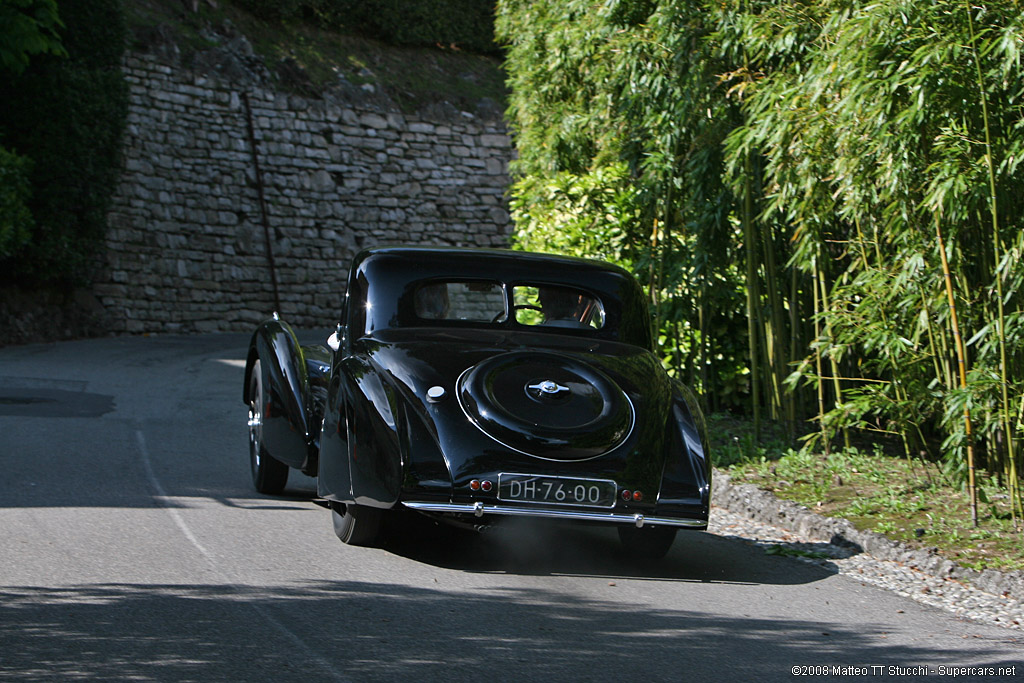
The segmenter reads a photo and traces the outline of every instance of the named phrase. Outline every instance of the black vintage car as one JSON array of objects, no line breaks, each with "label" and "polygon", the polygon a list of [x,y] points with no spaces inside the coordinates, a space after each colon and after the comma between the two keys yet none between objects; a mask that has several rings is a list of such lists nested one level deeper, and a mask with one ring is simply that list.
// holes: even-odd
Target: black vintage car
[{"label": "black vintage car", "polygon": [[325,346],[301,346],[290,326],[276,316],[260,325],[252,337],[245,373],[244,400],[249,407],[250,461],[255,489],[268,495],[282,492],[291,467],[317,478],[319,495],[332,510],[336,534],[346,543],[371,546],[379,539],[382,517],[398,505],[449,521],[482,526],[512,516],[565,519],[616,525],[628,551],[655,558],[666,554],[679,528],[704,529],[708,524],[711,472],[703,417],[690,390],[667,374],[652,350],[651,325],[643,292],[633,277],[620,268],[591,260],[500,250],[405,247],[382,247],[362,251],[352,263],[338,327]]}]

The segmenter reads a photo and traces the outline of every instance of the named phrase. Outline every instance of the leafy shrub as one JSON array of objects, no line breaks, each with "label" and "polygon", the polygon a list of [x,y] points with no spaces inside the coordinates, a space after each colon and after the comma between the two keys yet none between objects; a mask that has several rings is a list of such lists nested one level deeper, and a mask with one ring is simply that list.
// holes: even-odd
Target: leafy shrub
[{"label": "leafy shrub", "polygon": [[127,109],[127,89],[119,66],[127,32],[120,0],[95,0],[85,3],[74,0],[59,0],[58,5],[64,28],[60,33],[68,58],[45,55],[35,58],[21,75],[0,77],[0,101],[13,104],[0,109],[0,130],[4,130],[4,141],[17,155],[30,158],[33,162],[28,175],[31,185],[31,198],[26,202],[35,220],[29,239],[11,253],[0,251],[3,280],[30,283],[85,281],[105,234],[107,207],[119,173],[120,138]]},{"label": "leafy shrub", "polygon": [[495,0],[419,0],[412,2],[405,0],[235,0],[236,4],[262,18],[273,21],[284,21],[300,19],[315,21],[329,28],[348,28],[392,44],[430,46],[439,44],[485,54],[497,52],[493,30]]},{"label": "leafy shrub", "polygon": [[497,50],[493,32],[494,2],[490,0],[422,0],[412,3],[402,0],[337,0],[332,3],[339,18],[344,18],[347,23],[387,42],[402,45],[453,45],[473,52],[492,53]]},{"label": "leafy shrub", "polygon": [[269,21],[291,20],[301,15],[304,8],[323,3],[316,0],[234,0],[236,4],[256,16]]},{"label": "leafy shrub", "polygon": [[45,53],[60,55],[64,54],[58,34],[59,24],[56,0],[4,0],[0,5],[0,68],[19,74],[27,66],[31,55]]},{"label": "leafy shrub", "polygon": [[0,146],[0,258],[8,256],[27,240],[32,222],[32,217],[26,203],[31,195],[31,188],[28,177],[31,161]]}]

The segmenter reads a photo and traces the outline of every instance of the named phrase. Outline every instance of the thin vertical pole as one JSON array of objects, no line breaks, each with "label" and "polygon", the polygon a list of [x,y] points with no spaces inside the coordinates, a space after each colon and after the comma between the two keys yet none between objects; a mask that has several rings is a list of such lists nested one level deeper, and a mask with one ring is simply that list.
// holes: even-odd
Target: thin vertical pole
[{"label": "thin vertical pole", "polygon": [[242,92],[242,98],[245,109],[248,138],[255,175],[265,243],[265,249],[273,293],[275,312],[281,312],[281,307],[275,262],[270,234],[270,229],[263,182],[254,130],[252,112],[248,93]]}]

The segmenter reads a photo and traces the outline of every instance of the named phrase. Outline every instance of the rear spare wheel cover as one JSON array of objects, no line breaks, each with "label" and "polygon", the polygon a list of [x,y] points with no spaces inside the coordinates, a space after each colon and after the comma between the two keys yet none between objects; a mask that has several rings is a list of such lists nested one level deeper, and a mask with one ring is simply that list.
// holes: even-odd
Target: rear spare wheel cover
[{"label": "rear spare wheel cover", "polygon": [[628,436],[633,424],[633,408],[628,398],[610,377],[591,365],[569,356],[550,352],[516,351],[487,358],[463,373],[458,384],[458,399],[467,416],[487,435],[512,449],[547,459],[578,460],[595,457],[614,449]]}]

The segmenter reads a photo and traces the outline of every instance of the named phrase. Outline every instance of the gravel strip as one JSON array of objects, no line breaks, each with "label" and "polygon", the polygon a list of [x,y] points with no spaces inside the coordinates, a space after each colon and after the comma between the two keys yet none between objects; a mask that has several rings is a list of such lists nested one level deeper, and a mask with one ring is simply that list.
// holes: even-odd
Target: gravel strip
[{"label": "gravel strip", "polygon": [[713,487],[713,508],[708,530],[718,535],[739,539],[765,549],[767,553],[791,556],[863,582],[878,586],[927,605],[943,609],[964,618],[1013,629],[1024,629],[1024,572],[972,571],[931,552],[913,549],[871,532],[859,532],[846,520],[824,517],[791,502],[780,500],[770,493],[746,484],[732,484],[728,475],[716,471]]}]

